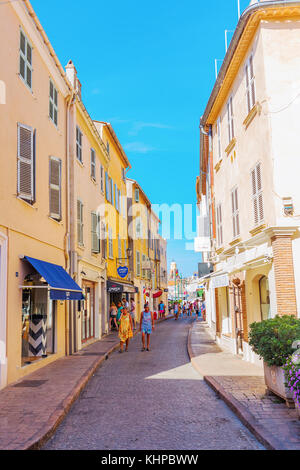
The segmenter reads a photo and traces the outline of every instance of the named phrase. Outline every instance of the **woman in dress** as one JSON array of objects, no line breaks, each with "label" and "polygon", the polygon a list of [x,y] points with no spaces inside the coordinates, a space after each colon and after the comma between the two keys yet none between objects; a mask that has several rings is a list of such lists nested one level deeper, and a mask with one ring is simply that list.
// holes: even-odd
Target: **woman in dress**
[{"label": "woman in dress", "polygon": [[120,320],[119,334],[120,342],[120,348],[119,352],[122,353],[123,351],[123,346],[125,342],[126,344],[125,352],[128,352],[129,339],[133,337],[133,329],[132,320],[130,315],[127,311],[127,309],[123,307],[122,312],[122,314]]},{"label": "woman in dress", "polygon": [[150,335],[154,329],[154,319],[153,315],[151,311],[149,311],[149,305],[145,304],[144,310],[141,315],[140,328],[141,333],[142,331],[142,351],[145,351],[145,336],[147,333],[147,351],[150,351]]}]

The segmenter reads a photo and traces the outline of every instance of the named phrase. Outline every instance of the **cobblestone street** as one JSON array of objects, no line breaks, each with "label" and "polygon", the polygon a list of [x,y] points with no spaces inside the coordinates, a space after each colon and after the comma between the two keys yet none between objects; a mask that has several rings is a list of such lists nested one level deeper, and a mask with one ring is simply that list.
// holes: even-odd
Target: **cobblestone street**
[{"label": "cobblestone street", "polygon": [[247,450],[264,449],[261,445],[208,386],[190,364],[187,351],[187,337],[191,321],[187,319],[176,322],[172,319],[159,325],[152,336],[152,352],[141,352],[140,336],[135,337],[130,344],[128,353],[120,354],[116,351],[97,371],[55,434],[42,449],[57,449],[144,450],[235,449]]}]

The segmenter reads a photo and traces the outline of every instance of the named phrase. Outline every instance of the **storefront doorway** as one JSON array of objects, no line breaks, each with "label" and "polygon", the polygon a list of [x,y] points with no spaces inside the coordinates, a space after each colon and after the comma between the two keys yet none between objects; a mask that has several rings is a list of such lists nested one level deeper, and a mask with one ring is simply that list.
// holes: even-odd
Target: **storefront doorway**
[{"label": "storefront doorway", "polygon": [[243,338],[244,334],[243,329],[243,322],[242,299],[242,288],[238,279],[233,282],[233,288],[234,310],[235,333],[236,341],[236,348],[237,354],[241,354],[243,351]]},{"label": "storefront doorway", "polygon": [[23,288],[22,293],[22,366],[29,364],[41,358],[55,353],[55,335],[56,301],[50,300],[48,290],[43,288],[39,289],[38,286],[34,288]]},{"label": "storefront doorway", "polygon": [[84,308],[82,316],[82,320],[81,337],[83,343],[95,337],[95,283],[87,281],[83,281],[83,287],[82,285],[83,293],[85,298],[83,304],[84,302]]}]

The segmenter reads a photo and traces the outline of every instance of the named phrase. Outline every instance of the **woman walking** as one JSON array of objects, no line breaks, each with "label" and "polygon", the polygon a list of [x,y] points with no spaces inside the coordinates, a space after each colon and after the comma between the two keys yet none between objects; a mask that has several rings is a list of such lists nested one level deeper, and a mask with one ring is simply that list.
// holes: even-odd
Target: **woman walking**
[{"label": "woman walking", "polygon": [[149,305],[145,303],[144,310],[141,315],[140,330],[142,333],[142,351],[145,351],[145,336],[147,333],[147,351],[150,351],[150,335],[154,329],[154,320],[152,312],[149,311]]},{"label": "woman walking", "polygon": [[112,331],[112,324],[113,322],[115,326],[118,331],[117,318],[117,308],[114,302],[111,303],[109,314],[110,312],[110,328]]},{"label": "woman walking", "polygon": [[127,311],[127,309],[123,307],[122,312],[122,314],[120,320],[119,334],[120,342],[120,348],[119,352],[122,353],[123,351],[123,346],[125,342],[126,344],[125,352],[128,352],[129,339],[133,337],[133,328],[132,321],[131,317]]}]

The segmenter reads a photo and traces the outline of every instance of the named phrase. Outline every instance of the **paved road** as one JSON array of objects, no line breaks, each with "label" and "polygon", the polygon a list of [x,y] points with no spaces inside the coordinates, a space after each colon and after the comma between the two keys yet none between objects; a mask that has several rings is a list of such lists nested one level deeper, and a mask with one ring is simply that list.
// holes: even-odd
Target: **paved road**
[{"label": "paved road", "polygon": [[141,352],[140,335],[133,339],[129,347],[129,352],[121,354],[115,352],[96,373],[55,434],[43,449],[112,450],[171,450],[238,449],[245,450],[264,449],[261,445],[240,422],[231,411],[206,384],[190,364],[187,352],[187,335],[191,322],[190,318],[175,322],[173,319],[159,324],[152,336],[152,350],[148,352]]}]

